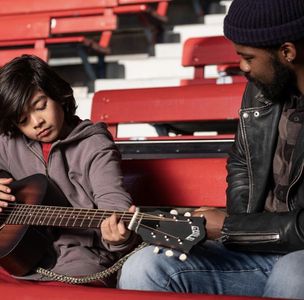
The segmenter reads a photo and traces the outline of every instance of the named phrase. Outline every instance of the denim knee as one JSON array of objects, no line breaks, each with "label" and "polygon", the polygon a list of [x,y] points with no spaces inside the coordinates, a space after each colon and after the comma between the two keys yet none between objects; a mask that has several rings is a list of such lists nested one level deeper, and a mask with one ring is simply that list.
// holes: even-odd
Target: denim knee
[{"label": "denim knee", "polygon": [[292,299],[304,299],[304,287],[303,283],[304,273],[303,263],[304,259],[304,250],[301,250],[287,254],[283,256],[275,263],[271,273],[268,279],[265,287],[264,296],[269,297],[294,298]]},{"label": "denim knee", "polygon": [[121,270],[121,273],[118,282],[118,288],[124,289],[145,290],[154,290],[161,291],[166,290],[165,285],[166,287],[166,262],[162,258],[164,257],[153,254],[154,247],[150,246],[137,252],[130,257],[124,264]]}]

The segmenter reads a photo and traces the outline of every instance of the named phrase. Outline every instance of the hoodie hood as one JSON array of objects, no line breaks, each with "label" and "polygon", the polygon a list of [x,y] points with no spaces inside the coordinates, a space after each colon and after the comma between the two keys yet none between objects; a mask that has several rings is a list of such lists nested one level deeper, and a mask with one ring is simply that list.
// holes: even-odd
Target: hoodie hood
[{"label": "hoodie hood", "polygon": [[107,129],[107,125],[106,124],[101,122],[95,123],[87,119],[80,122],[71,132],[65,139],[60,141],[62,144],[69,143],[82,140],[96,134],[101,134],[106,135],[110,140],[114,140],[113,139],[110,133]]}]

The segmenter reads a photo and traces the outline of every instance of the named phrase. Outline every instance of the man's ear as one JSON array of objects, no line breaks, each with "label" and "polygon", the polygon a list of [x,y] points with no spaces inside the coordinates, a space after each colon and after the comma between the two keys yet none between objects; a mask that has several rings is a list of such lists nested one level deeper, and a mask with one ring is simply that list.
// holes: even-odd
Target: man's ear
[{"label": "man's ear", "polygon": [[279,51],[282,59],[288,61],[286,62],[291,63],[295,60],[297,53],[297,52],[296,48],[294,44],[290,42],[285,42],[285,43],[281,45]]}]

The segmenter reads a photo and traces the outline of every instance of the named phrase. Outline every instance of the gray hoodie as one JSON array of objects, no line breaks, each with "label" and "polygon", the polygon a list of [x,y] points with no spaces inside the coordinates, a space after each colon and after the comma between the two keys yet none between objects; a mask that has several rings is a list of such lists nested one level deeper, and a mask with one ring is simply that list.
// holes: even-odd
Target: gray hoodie
[{"label": "gray hoodie", "polygon": [[[0,134],[0,169],[8,172],[17,180],[38,173],[45,174],[57,184],[73,207],[92,208],[99,208],[105,210],[127,210],[131,204],[131,199],[129,195],[124,189],[122,183],[122,176],[120,168],[120,155],[104,123],[93,124],[90,120],[86,120],[77,125],[74,129],[65,139],[54,142],[51,148],[47,164],[43,159],[41,143],[29,140],[23,135],[13,139]],[[119,254],[129,251],[134,245],[135,239],[131,238],[127,243],[117,246],[112,246],[102,241],[99,230],[56,229],[59,234],[54,244],[54,248],[57,254],[57,259],[52,267],[53,271],[68,275],[85,275],[100,271],[112,264]]]}]

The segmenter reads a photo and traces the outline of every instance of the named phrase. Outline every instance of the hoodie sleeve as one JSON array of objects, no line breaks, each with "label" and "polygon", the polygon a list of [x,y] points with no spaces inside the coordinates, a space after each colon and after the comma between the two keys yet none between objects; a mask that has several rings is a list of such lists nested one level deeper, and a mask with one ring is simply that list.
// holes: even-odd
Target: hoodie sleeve
[{"label": "hoodie sleeve", "polygon": [[8,153],[7,148],[8,142],[8,138],[6,136],[2,135],[0,135],[0,171],[8,171],[8,166],[9,158],[7,154]]},{"label": "hoodie sleeve", "polygon": [[[100,209],[112,211],[126,211],[132,205],[132,200],[129,194],[124,188],[123,183],[123,178],[120,166],[120,154],[113,141],[104,135],[102,143],[98,151],[94,153],[93,157],[90,161],[89,172],[89,178],[92,188],[95,205]],[[133,246],[137,244],[138,240],[137,235],[132,234],[128,241],[123,244],[115,246],[109,244],[102,240],[103,245],[112,252],[122,251],[125,252],[130,250]]]}]

